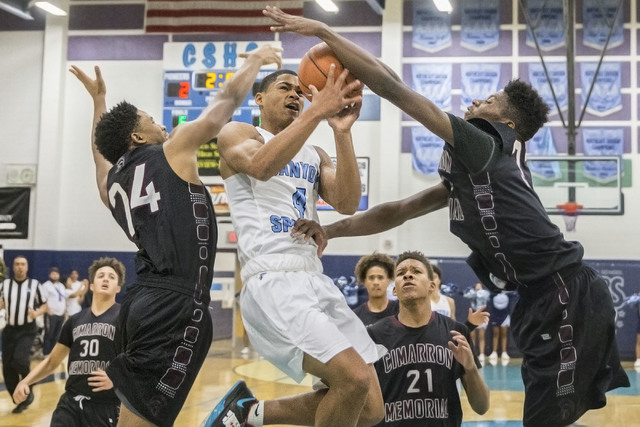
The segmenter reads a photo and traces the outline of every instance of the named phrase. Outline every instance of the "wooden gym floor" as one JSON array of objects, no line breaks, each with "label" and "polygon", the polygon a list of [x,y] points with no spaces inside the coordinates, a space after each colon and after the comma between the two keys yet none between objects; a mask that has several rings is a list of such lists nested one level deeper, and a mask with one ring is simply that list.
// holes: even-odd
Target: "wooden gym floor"
[{"label": "wooden gym floor", "polygon": [[[175,424],[176,427],[198,427],[219,400],[237,380],[244,379],[257,397],[261,399],[273,398],[310,391],[310,379],[305,380],[302,385],[298,385],[254,353],[243,357],[239,347],[234,349],[230,340],[214,341],[208,357]],[[473,427],[498,426],[521,426],[522,403],[524,396],[519,368],[521,359],[513,359],[503,366],[499,360],[495,367],[487,362],[482,370],[483,375],[491,390],[491,407],[487,414],[480,416],[471,411],[464,395],[462,399],[464,417],[463,426]],[[59,372],[35,387],[35,399],[33,404],[21,414],[11,414],[14,406],[2,382],[0,386],[0,424],[4,427],[42,427],[49,426],[51,413],[64,389],[64,370],[62,365]],[[600,427],[606,426],[625,427],[640,426],[640,372],[633,369],[632,362],[623,362],[633,386],[628,389],[616,390],[608,394],[608,403],[605,408],[587,413],[574,425]],[[33,360],[34,366],[40,360]]]}]

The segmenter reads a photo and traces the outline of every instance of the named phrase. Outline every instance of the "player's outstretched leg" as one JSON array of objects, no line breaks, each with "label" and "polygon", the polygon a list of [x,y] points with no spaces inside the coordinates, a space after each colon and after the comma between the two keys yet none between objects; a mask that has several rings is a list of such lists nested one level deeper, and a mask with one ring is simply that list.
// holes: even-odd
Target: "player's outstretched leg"
[{"label": "player's outstretched leg", "polygon": [[239,380],[227,393],[216,406],[201,426],[204,427],[239,427],[244,426],[251,408],[259,402],[251,392],[243,380]]}]

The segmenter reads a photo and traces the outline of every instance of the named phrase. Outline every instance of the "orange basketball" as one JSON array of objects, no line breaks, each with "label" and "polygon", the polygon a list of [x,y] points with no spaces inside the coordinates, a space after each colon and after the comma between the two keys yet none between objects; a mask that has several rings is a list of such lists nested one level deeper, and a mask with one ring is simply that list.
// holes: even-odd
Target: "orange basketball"
[{"label": "orange basketball", "polygon": [[[298,71],[299,85],[306,98],[312,102],[312,95],[309,86],[314,85],[319,92],[324,88],[331,64],[335,64],[334,76],[337,78],[343,70],[344,67],[327,44],[322,42],[309,49],[305,54],[300,63]],[[350,73],[346,80],[346,84],[352,82],[355,78]]]}]

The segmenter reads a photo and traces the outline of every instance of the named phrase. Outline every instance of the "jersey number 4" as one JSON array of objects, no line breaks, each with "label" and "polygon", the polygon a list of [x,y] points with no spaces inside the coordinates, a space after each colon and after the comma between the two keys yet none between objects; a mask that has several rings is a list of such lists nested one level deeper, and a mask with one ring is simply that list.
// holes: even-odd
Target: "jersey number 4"
[{"label": "jersey number 4", "polygon": [[116,194],[121,197],[127,223],[128,233],[129,237],[133,237],[135,233],[132,219],[131,210],[141,206],[148,205],[152,213],[159,210],[158,202],[161,198],[160,192],[156,192],[153,181],[149,182],[144,190],[147,194],[143,194],[143,187],[145,168],[145,163],[136,166],[131,191],[131,197],[126,193],[119,183],[115,183],[110,187],[108,195],[110,204],[113,210],[116,208]]}]

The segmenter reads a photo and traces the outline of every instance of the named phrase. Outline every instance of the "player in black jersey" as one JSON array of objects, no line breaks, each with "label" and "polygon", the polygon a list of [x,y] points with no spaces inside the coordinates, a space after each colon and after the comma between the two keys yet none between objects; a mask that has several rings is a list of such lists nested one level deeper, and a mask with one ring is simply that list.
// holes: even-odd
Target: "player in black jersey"
[{"label": "player in black jersey", "polygon": [[[341,36],[321,22],[285,14],[279,8],[267,7],[264,13],[275,21],[274,31],[291,31],[307,36],[316,36],[328,44],[345,67],[374,92],[391,102],[445,141],[439,168],[442,181],[436,185],[404,199],[379,205],[362,213],[325,227],[326,238],[373,234],[401,225],[406,221],[445,207],[449,207],[450,231],[468,245],[472,252],[467,261],[483,284],[493,290],[517,290],[520,297],[512,316],[512,328],[517,346],[523,354],[522,375],[525,386],[524,426],[563,426],[575,421],[588,410],[606,405],[605,391],[630,384],[620,364],[615,336],[615,312],[606,281],[582,261],[584,251],[580,243],[566,241],[558,227],[551,222],[533,188],[530,172],[525,161],[526,143],[547,121],[548,107],[530,85],[518,80],[511,81],[503,90],[483,100],[474,100],[462,119],[443,112],[432,102],[405,85],[397,74],[370,53]],[[314,234],[321,245],[323,237],[316,225],[302,220],[295,228],[299,233]]]},{"label": "player in black jersey", "polygon": [[355,269],[356,280],[367,289],[369,300],[352,310],[361,319],[366,326],[370,325],[383,318],[398,313],[398,300],[389,300],[387,292],[390,284],[393,280],[394,266],[394,261],[386,254],[376,252],[370,255],[364,256],[357,262]]},{"label": "player in black jersey", "polygon": [[113,384],[105,372],[107,366],[116,355],[114,338],[117,318],[120,311],[120,305],[115,302],[116,295],[120,290],[125,278],[125,266],[115,258],[104,258],[94,261],[89,268],[90,287],[93,292],[92,306],[72,316],[64,324],[58,341],[48,357],[37,365],[18,385],[13,396],[16,402],[25,401],[30,393],[30,386],[52,374],[68,355],[68,376],[65,389],[52,416],[50,425],[54,427],[101,427],[116,426],[118,419],[120,402],[113,389]]},{"label": "player in black jersey", "polygon": [[172,426],[205,359],[212,339],[212,325],[209,311],[210,293],[217,242],[217,226],[210,195],[198,176],[197,153],[200,146],[212,140],[240,105],[250,90],[261,66],[274,63],[281,66],[280,48],[265,45],[248,54],[241,54],[246,60],[229,81],[220,89],[211,103],[196,120],[180,124],[168,136],[165,126],[155,123],[150,115],[125,101],[106,112],[106,86],[99,69],[95,67],[96,78],[92,79],[76,66],[70,70],[83,84],[94,102],[94,119],[91,144],[96,170],[96,179],[101,199],[131,241],[137,245],[136,266],[137,280],[129,287],[123,303],[116,336],[118,355],[106,370],[122,403],[120,419],[123,424]]},{"label": "player in black jersey", "polygon": [[409,251],[399,255],[395,267],[395,291],[400,305],[398,314],[383,319],[368,327],[369,334],[376,343],[385,347],[389,352],[375,364],[385,403],[385,417],[380,426],[390,427],[395,426],[409,427],[414,426],[460,426],[462,421],[462,410],[456,380],[460,378],[471,408],[479,414],[483,414],[489,409],[489,390],[479,372],[480,365],[471,348],[468,327],[431,309],[430,294],[437,292],[432,265],[422,253]]}]

